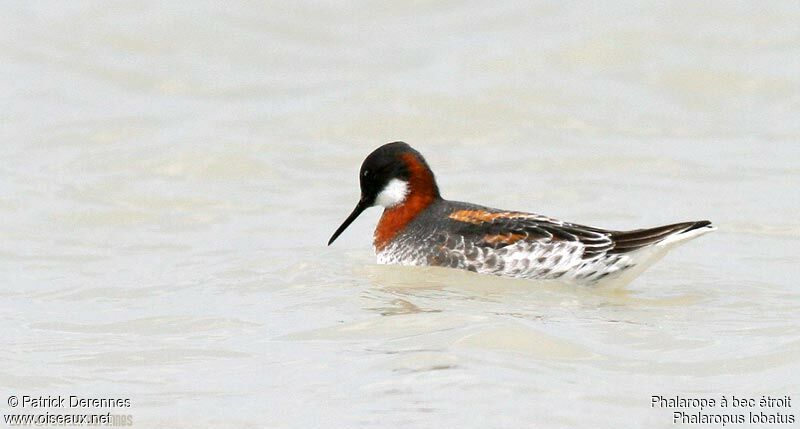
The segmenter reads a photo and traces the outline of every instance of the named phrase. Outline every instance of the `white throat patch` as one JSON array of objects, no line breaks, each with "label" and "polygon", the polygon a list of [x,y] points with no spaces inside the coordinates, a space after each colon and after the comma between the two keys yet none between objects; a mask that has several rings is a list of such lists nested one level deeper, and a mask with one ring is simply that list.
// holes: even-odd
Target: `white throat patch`
[{"label": "white throat patch", "polygon": [[408,182],[396,178],[391,180],[381,192],[377,196],[375,200],[376,205],[380,205],[386,208],[392,207],[401,203],[404,201],[409,191]]}]

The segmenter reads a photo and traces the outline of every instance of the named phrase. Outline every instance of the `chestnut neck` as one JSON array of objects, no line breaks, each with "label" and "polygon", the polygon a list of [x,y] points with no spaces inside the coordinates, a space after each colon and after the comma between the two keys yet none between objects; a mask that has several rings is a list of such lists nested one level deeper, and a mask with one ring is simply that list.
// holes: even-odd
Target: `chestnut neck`
[{"label": "chestnut neck", "polygon": [[400,159],[406,166],[409,172],[409,191],[404,201],[394,206],[385,209],[376,228],[374,235],[374,246],[377,252],[383,250],[416,216],[441,197],[433,173],[425,162],[412,153],[405,153],[400,155]]}]

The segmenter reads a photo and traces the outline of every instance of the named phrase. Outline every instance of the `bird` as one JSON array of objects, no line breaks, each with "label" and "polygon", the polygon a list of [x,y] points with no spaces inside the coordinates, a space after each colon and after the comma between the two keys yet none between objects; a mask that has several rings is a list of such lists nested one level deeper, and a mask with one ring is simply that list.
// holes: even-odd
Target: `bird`
[{"label": "bird", "polygon": [[380,146],[367,156],[359,169],[360,199],[351,213],[333,234],[328,243],[329,247],[355,219],[368,208],[381,205],[384,209],[374,233],[373,244],[378,264],[447,267],[507,277],[540,280],[550,280],[579,285],[594,285],[615,280],[622,283],[629,282],[675,246],[716,229],[708,220],[682,222],[656,227],[621,231],[598,228],[562,221],[530,212],[503,210],[442,198],[433,172],[421,154],[405,142],[397,141]]}]

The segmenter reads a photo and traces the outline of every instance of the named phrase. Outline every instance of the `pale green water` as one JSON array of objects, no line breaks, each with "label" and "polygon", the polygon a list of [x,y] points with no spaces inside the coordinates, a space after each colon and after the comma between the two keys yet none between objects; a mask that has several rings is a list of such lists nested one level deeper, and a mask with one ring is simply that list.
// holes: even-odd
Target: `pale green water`
[{"label": "pale green water", "polygon": [[[673,4],[644,3],[486,4],[463,2],[380,5],[371,3],[273,4],[17,2],[0,6],[0,88],[2,159],[0,166],[0,330],[6,343],[0,354],[0,410],[7,413],[6,396],[27,394],[131,397],[134,427],[587,427],[673,427],[670,411],[650,408],[650,396],[799,395],[800,375],[800,251],[800,8],[797,2]],[[375,266],[369,241],[379,210],[368,211],[329,249],[324,243],[357,201],[357,170],[364,156],[381,143],[403,139],[421,151],[436,171],[444,197],[510,209],[533,211],[575,222],[622,229],[709,218],[720,230],[681,247],[624,290],[590,290],[479,276],[459,272]]]}]

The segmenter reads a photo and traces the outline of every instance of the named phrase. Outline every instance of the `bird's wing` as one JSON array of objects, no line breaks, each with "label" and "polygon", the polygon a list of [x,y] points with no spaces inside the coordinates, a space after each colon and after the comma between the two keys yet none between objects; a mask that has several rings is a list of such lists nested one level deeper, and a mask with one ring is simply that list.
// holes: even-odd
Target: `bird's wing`
[{"label": "bird's wing", "polygon": [[611,251],[615,245],[613,237],[614,232],[565,222],[531,213],[503,211],[480,208],[471,209],[455,210],[447,216],[456,224],[456,231],[464,237],[474,243],[485,247],[500,248],[514,244],[522,240],[528,243],[554,244],[561,242],[579,244],[583,247],[583,258],[588,258]]},{"label": "bird's wing", "polygon": [[503,211],[485,208],[472,208],[452,211],[448,217],[456,223],[458,233],[478,245],[499,248],[524,240],[529,243],[537,242],[554,244],[560,242],[579,244],[583,246],[583,258],[588,259],[601,254],[623,254],[656,244],[674,235],[681,234],[712,225],[709,221],[691,221],[649,228],[626,231],[615,231],[564,222],[547,217],[531,213]]}]

